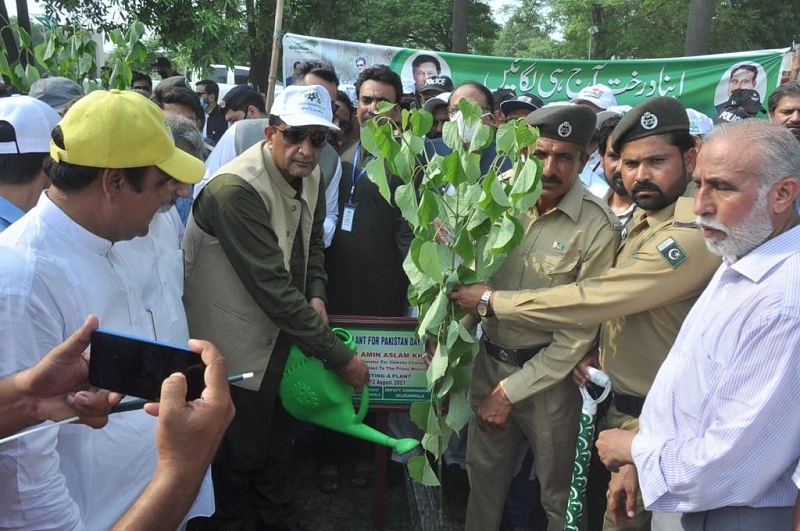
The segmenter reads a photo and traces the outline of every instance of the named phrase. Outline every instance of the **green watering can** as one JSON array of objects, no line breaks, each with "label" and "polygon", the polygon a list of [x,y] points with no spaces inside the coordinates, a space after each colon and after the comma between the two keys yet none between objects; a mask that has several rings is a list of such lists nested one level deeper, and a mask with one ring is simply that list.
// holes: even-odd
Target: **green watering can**
[{"label": "green watering can", "polygon": [[[418,440],[407,438],[399,440],[388,436],[363,423],[369,406],[369,388],[364,386],[358,413],[353,409],[353,388],[347,384],[334,372],[326,369],[320,359],[305,356],[297,346],[292,346],[285,367],[279,390],[279,394],[285,409],[298,420],[314,424],[371,442],[393,448],[400,454],[408,452],[420,444]],[[354,338],[347,330],[334,327],[333,331],[348,347],[355,348]]]}]

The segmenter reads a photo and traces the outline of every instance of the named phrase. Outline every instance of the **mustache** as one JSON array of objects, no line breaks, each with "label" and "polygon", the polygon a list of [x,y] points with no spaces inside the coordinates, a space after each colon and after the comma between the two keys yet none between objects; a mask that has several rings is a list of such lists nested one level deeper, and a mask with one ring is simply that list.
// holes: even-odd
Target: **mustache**
[{"label": "mustache", "polygon": [[544,175],[541,177],[542,183],[550,184],[554,184],[558,185],[563,184],[563,180],[559,177],[555,175],[548,176]]},{"label": "mustache", "polygon": [[642,182],[638,182],[634,184],[631,190],[631,194],[634,195],[640,192],[652,192],[663,193],[661,189],[655,184],[649,181]]}]

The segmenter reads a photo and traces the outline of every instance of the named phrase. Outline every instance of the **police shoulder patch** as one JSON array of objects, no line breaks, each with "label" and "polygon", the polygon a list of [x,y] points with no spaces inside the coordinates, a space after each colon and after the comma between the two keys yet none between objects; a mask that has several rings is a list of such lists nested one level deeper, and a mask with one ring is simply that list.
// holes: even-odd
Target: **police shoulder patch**
[{"label": "police shoulder patch", "polygon": [[674,269],[687,260],[688,257],[684,251],[676,241],[671,236],[657,245],[657,249],[669,265]]}]

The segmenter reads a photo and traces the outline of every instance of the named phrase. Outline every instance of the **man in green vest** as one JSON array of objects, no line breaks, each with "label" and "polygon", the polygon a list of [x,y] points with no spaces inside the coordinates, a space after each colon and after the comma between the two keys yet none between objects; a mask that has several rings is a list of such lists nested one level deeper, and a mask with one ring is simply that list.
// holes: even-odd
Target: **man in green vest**
[{"label": "man in green vest", "polygon": [[185,303],[191,336],[209,339],[231,354],[228,365],[230,374],[253,371],[256,376],[230,388],[237,413],[223,441],[212,468],[217,506],[213,524],[216,529],[243,529],[296,530],[291,483],[288,478],[292,431],[290,418],[276,395],[289,349],[294,344],[308,355],[316,356],[358,390],[370,380],[366,363],[328,329],[326,311],[323,230],[325,215],[324,186],[317,164],[322,147],[327,143],[330,132],[339,129],[333,124],[330,96],[321,85],[287,87],[271,107],[266,138],[223,167],[209,181],[196,199],[184,239],[186,262]]}]

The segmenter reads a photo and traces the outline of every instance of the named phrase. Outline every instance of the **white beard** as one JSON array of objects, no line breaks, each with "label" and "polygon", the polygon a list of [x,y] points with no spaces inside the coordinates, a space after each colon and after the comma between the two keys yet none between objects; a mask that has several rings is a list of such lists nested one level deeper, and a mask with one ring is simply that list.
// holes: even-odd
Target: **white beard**
[{"label": "white beard", "polygon": [[706,247],[713,253],[723,257],[741,257],[749,253],[767,240],[774,230],[767,209],[767,192],[760,192],[758,199],[745,219],[740,222],[736,227],[729,228],[722,224],[717,222],[710,216],[697,216],[698,224],[723,232],[726,236],[721,239],[705,238]]}]

